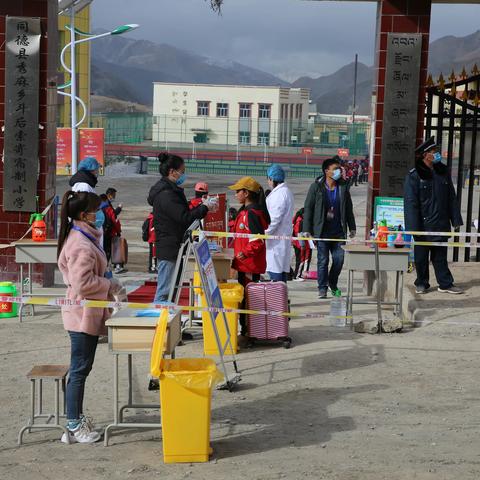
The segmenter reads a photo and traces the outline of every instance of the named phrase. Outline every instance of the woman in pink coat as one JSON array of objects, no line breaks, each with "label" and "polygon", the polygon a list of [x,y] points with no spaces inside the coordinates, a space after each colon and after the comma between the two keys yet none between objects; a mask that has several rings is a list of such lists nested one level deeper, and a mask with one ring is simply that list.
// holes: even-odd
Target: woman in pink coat
[{"label": "woman in pink coat", "polygon": [[[101,233],[94,225],[101,201],[96,194],[89,192],[79,192],[67,191],[63,198],[61,214],[61,224],[58,242],[58,266],[67,287],[66,299],[75,300],[102,300],[113,299],[112,295],[121,289],[121,284],[116,280],[106,278],[107,262],[106,256],[100,241]],[[68,428],[71,442],[88,443],[97,442],[100,438],[100,434],[94,430],[91,420],[83,415],[83,402],[85,382],[93,364],[99,335],[106,334],[105,322],[110,316],[109,310],[102,308],[89,308],[78,306],[63,306],[62,313],[64,327],[69,333],[71,344],[71,360],[66,395]],[[67,439],[63,433],[62,441],[66,443]]]}]

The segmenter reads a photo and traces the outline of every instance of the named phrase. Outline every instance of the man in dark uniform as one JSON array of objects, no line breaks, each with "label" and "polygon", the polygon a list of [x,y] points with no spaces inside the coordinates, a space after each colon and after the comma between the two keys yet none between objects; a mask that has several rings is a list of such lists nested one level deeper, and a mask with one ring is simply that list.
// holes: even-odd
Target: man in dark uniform
[{"label": "man in dark uniform", "polygon": [[[405,221],[407,231],[415,231],[450,232],[452,225],[455,229],[463,224],[460,210],[450,174],[446,165],[441,162],[442,157],[438,150],[434,137],[430,137],[416,149],[416,160],[415,167],[407,174],[404,187]],[[448,266],[447,254],[448,246],[414,246],[414,253],[417,276],[415,283],[417,294],[425,294],[430,287],[429,280],[429,258],[433,264],[439,292],[454,294],[460,294],[464,292],[454,284],[454,280]],[[429,236],[416,236],[415,239],[420,242],[446,242],[448,237],[433,235]]]}]

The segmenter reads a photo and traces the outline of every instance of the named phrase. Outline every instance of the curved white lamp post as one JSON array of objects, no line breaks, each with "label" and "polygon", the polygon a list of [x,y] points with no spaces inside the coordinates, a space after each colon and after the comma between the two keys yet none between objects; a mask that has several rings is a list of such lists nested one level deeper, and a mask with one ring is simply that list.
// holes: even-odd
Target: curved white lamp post
[{"label": "curved white lamp post", "polygon": [[[72,165],[72,174],[77,173],[77,149],[76,144],[77,136],[76,134],[77,128],[85,119],[87,112],[87,108],[83,100],[77,94],[76,76],[75,47],[78,44],[87,42],[111,35],[117,35],[126,33],[139,27],[139,24],[133,24],[121,25],[111,31],[100,34],[93,34],[81,31],[73,26],[75,18],[75,11],[72,7],[71,12],[71,25],[66,25],[65,28],[70,31],[71,41],[62,50],[60,56],[60,62],[65,71],[70,74],[70,81],[62,85],[57,88],[60,95],[71,97],[71,121],[72,153],[71,157]],[[77,100],[83,108],[83,114],[81,120],[77,122],[76,107]],[[66,65],[64,58],[67,49],[70,49],[70,66]],[[70,93],[61,91],[70,87]],[[76,35],[83,37],[77,40]]]}]

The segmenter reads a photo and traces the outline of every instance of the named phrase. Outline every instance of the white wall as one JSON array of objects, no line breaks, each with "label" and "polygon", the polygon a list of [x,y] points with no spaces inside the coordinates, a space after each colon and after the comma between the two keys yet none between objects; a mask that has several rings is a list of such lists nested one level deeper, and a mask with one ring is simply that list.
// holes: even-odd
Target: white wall
[{"label": "white wall", "polygon": [[[161,142],[192,142],[195,134],[205,131],[209,139],[207,143],[236,145],[238,141],[239,121],[239,103],[246,103],[252,104],[250,123],[251,143],[254,146],[258,144],[258,116],[259,104],[271,104],[270,129],[270,146],[276,146],[278,142],[278,127],[280,119],[280,102],[295,103],[302,103],[302,121],[306,123],[308,118],[308,91],[304,89],[287,89],[276,87],[254,87],[180,84],[154,83],[153,113],[154,117],[153,134],[153,140]],[[197,115],[197,101],[210,101],[209,117]],[[227,103],[229,107],[228,117],[217,117],[217,103]]]}]

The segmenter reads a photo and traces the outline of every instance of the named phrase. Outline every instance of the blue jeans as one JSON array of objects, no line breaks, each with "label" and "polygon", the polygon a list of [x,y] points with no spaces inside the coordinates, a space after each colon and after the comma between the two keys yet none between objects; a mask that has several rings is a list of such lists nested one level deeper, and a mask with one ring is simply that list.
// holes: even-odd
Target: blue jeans
[{"label": "blue jeans", "polygon": [[280,281],[287,282],[288,278],[288,273],[286,272],[279,273],[267,271],[268,274],[271,280],[275,282],[278,281]]},{"label": "blue jeans", "polygon": [[66,390],[67,414],[67,420],[79,420],[83,412],[83,403],[85,383],[93,365],[98,341],[98,336],[89,335],[85,333],[69,331],[71,346],[71,356],[69,374]]},{"label": "blue jeans", "polygon": [[[344,259],[344,251],[342,247],[344,242],[331,242],[319,241],[317,244],[317,262],[318,284],[318,290],[327,291],[329,286],[332,290],[337,290],[338,279],[343,267]],[[332,259],[332,264],[330,270],[328,270],[329,260],[329,253],[331,253]]]},{"label": "blue jeans", "polygon": [[154,300],[155,303],[163,302],[168,300],[168,296],[173,278],[174,271],[176,263],[175,261],[161,260],[157,264],[158,275],[157,278],[157,288]]}]

